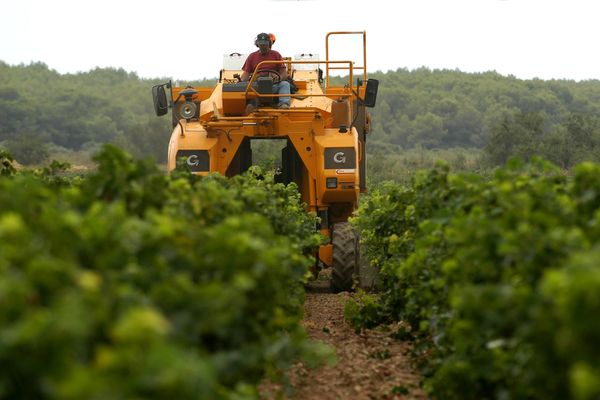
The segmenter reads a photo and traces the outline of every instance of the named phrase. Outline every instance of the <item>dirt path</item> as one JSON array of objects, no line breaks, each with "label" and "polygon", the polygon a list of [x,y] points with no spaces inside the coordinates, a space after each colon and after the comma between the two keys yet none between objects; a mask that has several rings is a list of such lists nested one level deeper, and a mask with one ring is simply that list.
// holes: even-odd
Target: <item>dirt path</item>
[{"label": "dirt path", "polygon": [[290,375],[293,388],[292,396],[283,396],[272,389],[263,391],[264,399],[277,398],[297,400],[381,399],[427,399],[418,387],[419,377],[411,368],[409,354],[410,344],[391,339],[387,333],[373,330],[357,335],[348,323],[344,321],[343,313],[344,305],[350,295],[346,293],[335,294],[321,293],[308,293],[305,305],[304,325],[310,337],[334,346],[338,359],[337,365],[310,371],[301,365],[294,368]]}]

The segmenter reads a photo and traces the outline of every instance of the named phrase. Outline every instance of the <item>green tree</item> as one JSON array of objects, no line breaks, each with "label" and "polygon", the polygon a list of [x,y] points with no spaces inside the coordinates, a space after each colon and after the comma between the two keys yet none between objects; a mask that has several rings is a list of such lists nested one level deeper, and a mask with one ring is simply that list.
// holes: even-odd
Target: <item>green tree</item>
[{"label": "green tree", "polygon": [[38,137],[32,134],[22,134],[5,142],[5,146],[18,162],[24,165],[36,165],[44,162],[50,157],[45,143]]},{"label": "green tree", "polygon": [[511,116],[505,117],[502,122],[491,129],[491,135],[490,140],[485,149],[486,154],[490,163],[494,165],[502,165],[512,156],[519,156],[526,160],[531,158],[532,156],[540,154],[539,145],[543,138],[544,134],[544,119],[539,113],[519,112]]}]

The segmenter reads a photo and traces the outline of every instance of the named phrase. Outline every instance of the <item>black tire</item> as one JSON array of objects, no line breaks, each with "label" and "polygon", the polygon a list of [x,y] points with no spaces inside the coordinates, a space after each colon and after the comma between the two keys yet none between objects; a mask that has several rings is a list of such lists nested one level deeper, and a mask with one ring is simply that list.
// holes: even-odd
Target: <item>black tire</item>
[{"label": "black tire", "polygon": [[358,271],[358,256],[357,235],[349,222],[341,222],[333,225],[332,239],[333,251],[333,259],[331,279],[331,287],[335,292],[348,291],[352,290],[354,274]]}]

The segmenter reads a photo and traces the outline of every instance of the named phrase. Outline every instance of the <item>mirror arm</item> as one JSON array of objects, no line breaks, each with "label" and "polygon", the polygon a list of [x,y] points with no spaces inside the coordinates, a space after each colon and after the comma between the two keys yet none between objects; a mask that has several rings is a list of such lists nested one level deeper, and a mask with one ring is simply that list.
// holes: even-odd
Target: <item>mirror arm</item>
[{"label": "mirror arm", "polygon": [[360,78],[357,78],[357,85],[356,92],[352,87],[351,89],[354,95],[356,96],[357,100],[357,105],[355,114],[350,125],[349,130],[351,131],[355,123],[359,113],[358,110],[358,106],[360,105],[364,105],[364,99],[361,99],[359,95],[359,87],[362,86],[362,82]]}]

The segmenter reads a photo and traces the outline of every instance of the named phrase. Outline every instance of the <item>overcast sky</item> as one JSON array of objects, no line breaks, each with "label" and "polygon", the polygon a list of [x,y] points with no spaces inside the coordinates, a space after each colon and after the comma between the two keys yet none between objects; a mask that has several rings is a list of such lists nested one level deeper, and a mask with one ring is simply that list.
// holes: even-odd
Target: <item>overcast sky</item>
[{"label": "overcast sky", "polygon": [[[259,32],[274,32],[278,38],[274,48],[287,57],[300,53],[318,53],[324,58],[326,33],[330,31],[367,31],[367,66],[369,71],[384,71],[425,66],[434,69],[457,69],[468,72],[494,71],[524,79],[600,79],[600,0],[594,0],[233,0],[194,0],[171,2],[160,0],[0,0],[0,59],[12,65],[40,61],[61,73],[87,71],[96,67],[120,67],[146,78],[167,77],[190,80],[216,77],[222,65],[223,54],[233,52],[248,53],[255,50],[253,39]],[[343,42],[332,42],[330,46],[345,49]],[[347,54],[340,51],[339,58]]]}]

